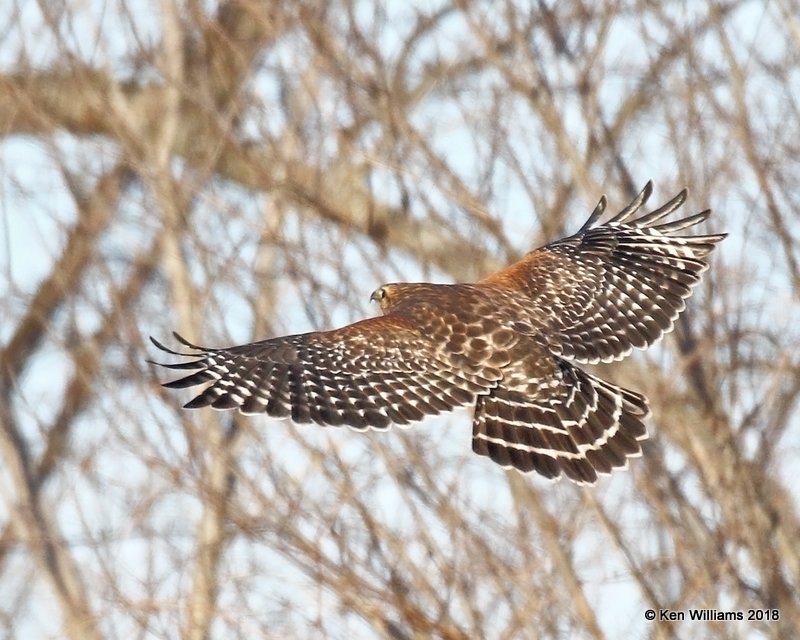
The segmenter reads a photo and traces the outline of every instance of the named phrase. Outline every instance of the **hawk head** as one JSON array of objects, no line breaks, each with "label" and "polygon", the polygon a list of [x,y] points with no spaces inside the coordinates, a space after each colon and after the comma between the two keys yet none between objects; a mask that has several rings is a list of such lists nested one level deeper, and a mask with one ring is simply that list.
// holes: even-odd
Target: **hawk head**
[{"label": "hawk head", "polygon": [[378,302],[381,309],[384,313],[388,312],[395,303],[396,305],[395,294],[395,290],[397,289],[397,285],[389,284],[385,284],[373,291],[370,297],[370,301]]},{"label": "hawk head", "polygon": [[416,304],[421,303],[435,303],[440,300],[443,294],[443,289],[447,289],[449,285],[439,285],[427,283],[391,283],[382,285],[371,294],[370,300],[378,302],[384,314],[395,311],[404,303]]}]

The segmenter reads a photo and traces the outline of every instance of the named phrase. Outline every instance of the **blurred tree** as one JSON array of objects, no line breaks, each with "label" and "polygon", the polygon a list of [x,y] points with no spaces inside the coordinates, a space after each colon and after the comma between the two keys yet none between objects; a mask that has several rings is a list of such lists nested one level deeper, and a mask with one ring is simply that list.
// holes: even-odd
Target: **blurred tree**
[{"label": "blurred tree", "polygon": [[[791,0],[702,3],[592,2],[327,2],[116,3],[25,3],[17,0],[0,19],[0,204],[0,616],[4,637],[341,637],[356,638],[791,637],[800,626],[798,443],[800,245],[793,223],[800,209],[799,6]],[[677,329],[661,346],[602,373],[649,395],[651,438],[641,459],[592,490],[506,473],[469,452],[469,419],[462,413],[386,434],[353,434],[203,411],[186,412],[159,387],[146,337],[177,329],[192,340],[221,344],[341,324],[366,314],[368,293],[385,280],[471,280],[580,225],[602,192],[620,207],[652,176],[660,200],[689,185],[690,209],[715,208],[710,229],[731,233]],[[744,621],[647,622],[645,609],[741,611]]]}]

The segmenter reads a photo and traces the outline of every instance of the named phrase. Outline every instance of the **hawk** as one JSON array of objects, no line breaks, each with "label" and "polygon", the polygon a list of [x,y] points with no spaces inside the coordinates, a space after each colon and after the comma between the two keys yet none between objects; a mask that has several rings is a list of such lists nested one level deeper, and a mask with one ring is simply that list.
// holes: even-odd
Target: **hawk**
[{"label": "hawk", "polygon": [[210,407],[322,425],[384,430],[393,424],[404,425],[459,407],[474,407],[472,450],[505,467],[590,484],[641,453],[641,443],[647,436],[644,420],[650,414],[646,397],[597,377],[575,366],[620,360],[636,349],[645,349],[669,332],[708,265],[706,258],[726,234],[682,236],[675,233],[706,220],[710,210],[667,223],[662,220],[686,202],[686,189],[655,211],[635,217],[652,193],[651,181],[629,205],[604,224],[597,224],[606,207],[605,195],[578,233],[532,251],[517,262],[477,282],[456,284],[394,283],[381,286],[371,294],[384,314],[336,329],[281,337],[225,348],[199,347],[174,334],[191,353],[174,352],[151,337],[155,346],[171,355],[193,357],[192,361],[159,365],[192,373],[163,385],[172,389],[208,384],[185,408]]}]

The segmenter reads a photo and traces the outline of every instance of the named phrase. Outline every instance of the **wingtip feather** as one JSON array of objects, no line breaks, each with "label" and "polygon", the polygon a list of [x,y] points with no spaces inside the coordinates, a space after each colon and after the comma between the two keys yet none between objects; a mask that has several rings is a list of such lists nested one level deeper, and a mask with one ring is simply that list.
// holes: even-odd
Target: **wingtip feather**
[{"label": "wingtip feather", "polygon": [[607,205],[607,198],[605,194],[603,194],[595,208],[583,226],[579,229],[578,233],[581,233],[587,230],[601,217],[605,210]]},{"label": "wingtip feather", "polygon": [[613,218],[608,222],[621,224],[627,220],[641,208],[649,199],[652,194],[653,188],[653,181],[649,179],[645,186],[637,196]]}]

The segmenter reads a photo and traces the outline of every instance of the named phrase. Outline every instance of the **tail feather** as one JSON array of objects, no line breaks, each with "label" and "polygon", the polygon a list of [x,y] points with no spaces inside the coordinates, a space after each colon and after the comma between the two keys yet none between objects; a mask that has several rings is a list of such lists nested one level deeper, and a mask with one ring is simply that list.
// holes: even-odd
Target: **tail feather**
[{"label": "tail feather", "polygon": [[579,484],[594,484],[599,474],[609,474],[613,469],[627,467],[627,459],[641,454],[641,443],[647,436],[643,421],[649,413],[646,399],[639,394],[616,386],[561,361],[562,382],[561,393],[541,398],[526,398],[522,393],[502,387],[493,388],[489,394],[479,396],[473,426],[473,452],[489,457],[500,465],[527,473],[534,471],[548,478],[556,478],[563,474]]}]

